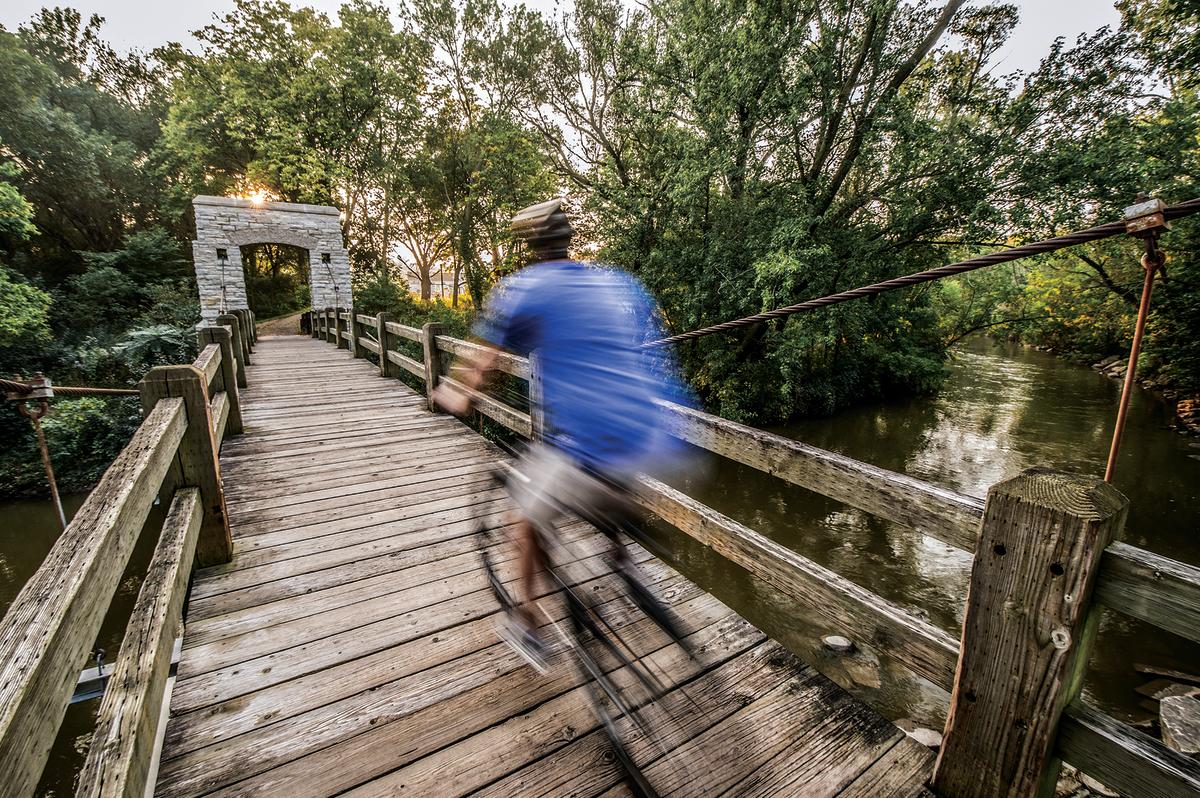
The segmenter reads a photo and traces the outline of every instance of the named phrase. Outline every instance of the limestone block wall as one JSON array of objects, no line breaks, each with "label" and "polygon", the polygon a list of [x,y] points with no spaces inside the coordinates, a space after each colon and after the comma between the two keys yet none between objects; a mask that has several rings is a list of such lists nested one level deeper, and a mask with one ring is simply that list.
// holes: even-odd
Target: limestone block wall
[{"label": "limestone block wall", "polygon": [[[255,203],[242,199],[199,195],[192,200],[196,223],[196,238],[192,243],[202,317],[207,322],[220,315],[223,287],[226,309],[248,308],[240,246],[267,243],[287,244],[308,250],[309,256],[312,306],[317,309],[338,305],[348,307],[353,304],[348,257],[341,234],[339,211],[335,207],[276,202]],[[223,269],[217,250],[225,250],[226,259]],[[328,256],[328,263],[323,262],[323,256]]]}]

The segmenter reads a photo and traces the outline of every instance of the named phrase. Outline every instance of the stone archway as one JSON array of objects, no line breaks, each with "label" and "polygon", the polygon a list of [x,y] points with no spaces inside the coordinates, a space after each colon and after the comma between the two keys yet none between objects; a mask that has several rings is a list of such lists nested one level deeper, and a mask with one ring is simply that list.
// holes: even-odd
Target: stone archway
[{"label": "stone archway", "polygon": [[228,310],[248,308],[240,247],[260,243],[286,244],[307,250],[309,254],[311,300],[314,310],[337,305],[352,306],[348,255],[342,239],[339,211],[336,207],[276,202],[254,203],[248,200],[211,196],[197,196],[193,200],[197,237],[192,243],[202,319],[209,322],[220,315],[223,295]]}]

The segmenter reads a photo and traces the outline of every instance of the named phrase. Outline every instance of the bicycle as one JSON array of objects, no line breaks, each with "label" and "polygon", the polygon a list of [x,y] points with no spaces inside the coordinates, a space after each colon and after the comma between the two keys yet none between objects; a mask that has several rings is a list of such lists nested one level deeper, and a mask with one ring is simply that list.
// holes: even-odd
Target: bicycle
[{"label": "bicycle", "polygon": [[[657,705],[669,690],[680,689],[691,705],[699,706],[681,685],[665,685],[619,633],[589,593],[575,588],[586,579],[572,579],[565,571],[582,560],[570,556],[567,545],[558,536],[534,529],[545,557],[544,566],[554,593],[561,595],[565,604],[567,625],[558,622],[541,601],[538,605],[563,650],[569,653],[587,689],[589,703],[634,794],[643,798],[658,798],[658,793],[637,763],[618,725],[623,716],[645,738],[653,743],[664,756],[670,752],[649,716],[651,709],[660,708],[667,724],[675,723],[669,712]],[[608,561],[620,578],[633,605],[692,658],[679,618],[655,597],[633,568]],[[482,525],[476,532],[482,564],[492,592],[505,614],[515,613],[517,605],[497,575],[488,550],[494,545],[494,529]],[[564,515],[577,517],[606,534],[616,547],[620,545],[618,535],[623,534],[640,543],[647,539],[630,522],[604,517],[585,508],[562,508]],[[641,689],[640,696],[620,687],[610,674],[627,668]],[[503,488],[510,490],[509,480],[514,477],[512,466],[506,466],[492,475]],[[618,665],[606,671],[593,649],[609,653]]]}]

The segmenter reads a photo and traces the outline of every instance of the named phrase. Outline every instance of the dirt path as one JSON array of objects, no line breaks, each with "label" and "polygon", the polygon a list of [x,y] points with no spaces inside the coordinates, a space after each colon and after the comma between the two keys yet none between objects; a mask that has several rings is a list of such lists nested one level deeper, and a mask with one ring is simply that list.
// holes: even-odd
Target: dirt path
[{"label": "dirt path", "polygon": [[259,335],[300,335],[300,319],[301,313],[295,314],[258,323],[257,328]]}]

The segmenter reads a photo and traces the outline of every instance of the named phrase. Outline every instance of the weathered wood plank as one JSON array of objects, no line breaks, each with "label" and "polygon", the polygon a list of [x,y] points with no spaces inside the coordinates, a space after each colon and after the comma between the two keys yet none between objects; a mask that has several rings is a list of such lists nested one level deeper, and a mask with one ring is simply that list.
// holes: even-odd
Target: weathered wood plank
[{"label": "weathered wood plank", "polygon": [[[179,666],[181,677],[176,686],[172,706],[175,712],[192,711],[373,653],[402,641],[440,630],[453,628],[469,620],[491,615],[498,609],[490,588],[484,588],[443,600],[429,592],[422,606],[400,608],[400,612],[360,626],[349,626],[333,634],[318,638],[209,671],[197,672],[188,657],[182,658]],[[601,561],[599,555],[588,559],[587,564],[595,568]],[[439,611],[429,611],[435,603]]]},{"label": "weathered wood plank", "polygon": [[217,344],[211,343],[203,346],[193,365],[203,373],[207,386],[211,386],[221,367],[221,347]]},{"label": "weathered wood plank", "polygon": [[218,460],[219,443],[214,435],[214,424],[206,386],[202,373],[190,366],[159,366],[151,369],[139,383],[143,410],[147,413],[161,398],[178,397],[183,399],[189,424],[176,453],[177,476],[168,477],[163,487],[170,491],[163,499],[169,501],[175,488],[185,485],[199,487],[204,507],[203,520],[196,552],[196,561],[200,566],[228,562],[232,557],[233,549]]},{"label": "weathered wood plank", "polygon": [[647,509],[690,536],[802,603],[807,613],[825,621],[831,633],[848,634],[857,642],[874,648],[898,660],[915,673],[948,690],[953,682],[959,644],[952,636],[860,586],[656,480],[643,478],[636,489],[637,499]]},{"label": "weathered wood plank", "polygon": [[[690,769],[694,779],[687,793],[698,795],[711,794],[705,775],[711,768],[709,747],[697,752],[692,762],[681,762],[683,757],[675,752],[699,736],[723,724],[757,696],[769,694],[786,683],[794,690],[819,681],[816,674],[768,640],[718,667],[688,675],[688,681],[679,683],[658,701],[674,722],[656,730],[662,737],[656,743],[633,731],[626,718],[617,720],[618,729],[626,736],[628,752],[641,769],[648,769],[665,757],[674,764]],[[626,778],[622,767],[612,758],[607,736],[593,722],[588,733],[478,791],[474,798],[502,798],[513,795],[600,795]]]},{"label": "weathered wood plank", "polygon": [[495,369],[528,381],[530,374],[529,359],[497,349],[443,335],[439,335],[436,339],[437,346],[442,350],[449,352],[468,362],[475,363],[486,357],[493,357]]},{"label": "weathered wood plank", "polygon": [[663,402],[672,433],[695,445],[870,513],[904,525],[968,552],[974,551],[983,504],[982,500],[793,440],[695,410]]},{"label": "weathered wood plank", "polygon": [[932,751],[905,736],[875,763],[838,794],[838,798],[916,798],[921,795],[932,773],[934,758]]},{"label": "weathered wood plank", "polygon": [[443,376],[440,381],[472,398],[476,410],[508,428],[527,438],[532,436],[532,421],[530,415],[513,409],[479,391],[469,388],[455,378],[448,376]]},{"label": "weathered wood plank", "polygon": [[1200,643],[1200,569],[1118,541],[1109,546],[1104,554],[1096,587],[1096,600],[1119,612],[1146,621],[1173,633]]},{"label": "weathered wood plank", "polygon": [[378,355],[380,354],[380,347],[378,343],[365,336],[357,338],[357,344],[360,348]]},{"label": "weathered wood plank", "polygon": [[434,400],[434,391],[442,378],[441,353],[436,343],[436,338],[444,331],[444,325],[434,322],[429,322],[422,326],[423,371],[425,378],[426,396],[428,409],[432,412],[439,412],[440,408],[436,404]]},{"label": "weathered wood plank", "polygon": [[398,365],[418,378],[425,379],[425,369],[423,364],[398,352],[389,350],[387,353],[387,359],[392,363]]},{"label": "weathered wood plank", "polygon": [[[444,701],[516,672],[525,672],[525,662],[508,647],[496,641],[491,617],[474,620],[447,631],[411,640],[353,663],[365,670],[349,670],[349,663],[301,678],[306,689],[300,692],[293,681],[242,698],[234,709],[224,706],[180,717],[192,725],[185,740],[210,743],[185,750],[169,738],[164,775],[171,785],[165,792],[180,794],[211,789],[284,764],[361,733]],[[665,645],[651,623],[618,599],[603,605],[633,644],[646,648]],[[691,598],[677,606],[695,606],[698,611],[689,632],[698,634],[729,614],[727,610],[707,611],[716,601],[694,588],[687,592]],[[272,724],[255,727],[247,722],[263,711],[271,713]],[[566,611],[557,607],[556,620]]]},{"label": "weathered wood plank", "polygon": [[9,608],[0,627],[0,773],[5,774],[1,788],[8,795],[31,795],[35,788],[87,652],[92,646],[104,615],[152,503],[171,464],[186,427],[186,416],[181,399],[166,399],[157,404],[107,471],[46,557]]},{"label": "weathered wood plank", "polygon": [[416,343],[420,343],[422,339],[421,330],[418,328],[405,325],[396,322],[388,321],[385,326],[388,332]]},{"label": "weathered wood plank", "polygon": [[[561,738],[569,727],[590,717],[586,695],[574,668],[559,668],[533,680],[523,668],[341,742],[237,784],[215,795],[275,795],[305,786],[320,794],[335,794],[387,773],[380,781],[364,785],[365,794],[391,794],[378,791],[407,783],[412,775],[412,794],[455,794],[450,785],[462,777],[470,778],[470,766],[495,768],[507,753],[519,745],[516,737],[504,733],[498,724],[536,706],[539,718],[558,719],[553,731]],[[740,619],[733,618],[696,634],[701,668],[709,669],[762,642],[762,635]],[[655,636],[651,645],[640,650],[659,671],[673,672],[688,667],[686,655],[675,645],[667,645],[661,636]],[[492,756],[462,760],[460,747],[446,747],[462,739],[465,748],[488,750]],[[348,756],[357,762],[353,770],[336,766]],[[439,770],[445,780],[431,791],[429,784],[438,784]]]},{"label": "weathered wood plank", "polygon": [[144,794],[160,717],[173,646],[181,621],[181,613],[203,510],[198,489],[185,487],[176,493],[127,627],[115,669],[110,678],[100,709],[86,761],[79,778],[76,796],[141,798]]},{"label": "weathered wood plank", "polygon": [[227,393],[223,391],[212,396],[211,404],[211,413],[213,421],[213,437],[218,451],[225,436],[229,419],[230,407]]},{"label": "weathered wood plank", "polygon": [[1200,794],[1200,762],[1167,748],[1156,740],[1082,703],[1076,702],[1065,709],[1058,732],[1057,743],[1058,756],[1128,798],[1194,798]]},{"label": "weathered wood plank", "polygon": [[229,435],[240,435],[244,428],[241,410],[241,404],[237,376],[237,364],[233,356],[232,341],[232,333],[228,327],[220,326],[206,326],[199,329],[198,336],[200,345],[216,344],[221,349],[221,356],[219,372],[210,382],[210,392],[215,393],[225,392],[229,406],[226,430]]},{"label": "weathered wood plank", "polygon": [[239,388],[247,388],[246,367],[249,361],[247,355],[248,350],[247,345],[243,342],[241,324],[238,318],[231,314],[223,314],[217,317],[216,321],[219,326],[223,326],[230,330],[232,354],[236,365],[235,373],[236,383]]},{"label": "weathered wood plank", "polygon": [[1119,534],[1128,511],[1128,499],[1102,480],[1039,469],[1031,469],[990,489],[981,533],[979,554],[973,559],[962,645],[945,733],[932,783],[934,791],[948,798],[1053,796],[1060,767],[1053,745],[1062,710],[1078,694],[1099,615],[1091,600],[1102,552]]},{"label": "weathered wood plank", "polygon": [[[469,532],[461,529],[449,530],[445,539],[433,542],[402,537],[398,540],[388,539],[322,556],[319,564],[311,561],[311,569],[304,568],[305,562],[295,571],[285,568],[268,572],[268,579],[232,590],[217,592],[196,600],[189,608],[189,618],[204,618],[270,602],[408,567],[414,564],[439,560],[451,555],[474,550],[473,532],[477,523],[503,523],[507,511],[496,512],[492,510],[475,516],[459,517],[458,521],[472,521]],[[446,513],[463,514],[472,512],[472,508],[457,508]]]}]

